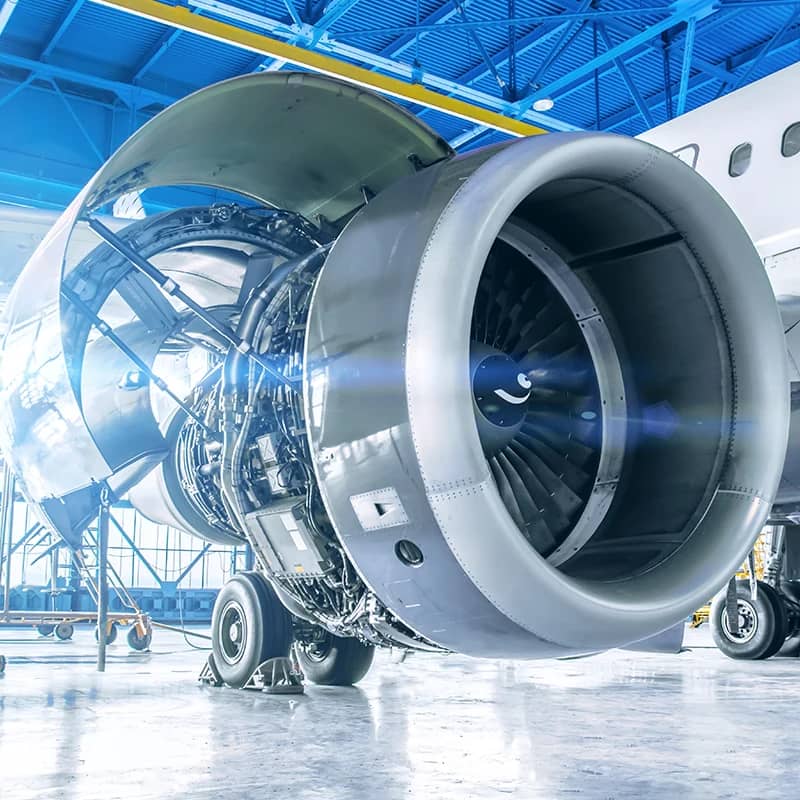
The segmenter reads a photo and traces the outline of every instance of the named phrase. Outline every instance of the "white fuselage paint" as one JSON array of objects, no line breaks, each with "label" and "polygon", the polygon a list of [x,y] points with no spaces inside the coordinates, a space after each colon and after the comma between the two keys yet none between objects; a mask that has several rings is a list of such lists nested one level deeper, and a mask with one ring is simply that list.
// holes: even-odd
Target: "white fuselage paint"
[{"label": "white fuselage paint", "polygon": [[[800,62],[643,134],[639,137],[677,156],[694,168],[711,184],[736,213],[751,237],[762,259],[777,299],[784,325],[789,373],[793,400],[788,449],[782,479],[772,512],[773,519],[800,522],[800,410],[794,401],[800,394],[800,204],[796,193],[800,183],[800,152],[791,155],[783,153],[784,136],[794,127],[795,136],[800,136]],[[742,144],[752,147],[748,168],[735,178],[730,172],[732,155]]]},{"label": "white fuselage paint", "polygon": [[[753,240],[764,262],[776,295],[800,295],[800,205],[796,194],[800,183],[800,154],[785,158],[781,153],[783,135],[794,123],[800,123],[800,62],[642,134],[638,137],[674,154],[692,166],[717,190],[739,217]],[[737,178],[728,174],[732,152],[741,144],[751,144],[752,152],[749,168]]]}]

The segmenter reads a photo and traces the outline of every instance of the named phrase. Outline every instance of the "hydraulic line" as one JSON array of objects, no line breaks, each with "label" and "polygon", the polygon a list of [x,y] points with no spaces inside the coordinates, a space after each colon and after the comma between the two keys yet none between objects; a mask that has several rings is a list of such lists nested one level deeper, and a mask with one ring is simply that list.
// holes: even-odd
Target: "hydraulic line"
[{"label": "hydraulic line", "polygon": [[95,218],[89,217],[88,226],[107,244],[130,263],[133,267],[150,279],[166,294],[176,298],[186,305],[193,314],[200,319],[238,352],[257,362],[270,376],[286,385],[294,391],[298,391],[299,387],[295,383],[288,379],[273,365],[267,360],[255,353],[251,352],[249,344],[236,335],[231,328],[218,320],[203,307],[183,291],[178,283],[171,279],[138,253],[121,238]]},{"label": "hydraulic line", "polygon": [[170,389],[164,380],[154,373],[150,367],[123,341],[103,319],[96,315],[86,303],[74,292],[62,285],[61,292],[62,296],[75,306],[79,312],[91,322],[103,336],[107,338],[137,366],[158,388],[164,392],[189,416],[208,433],[210,432],[203,419],[194,412],[191,407]]}]

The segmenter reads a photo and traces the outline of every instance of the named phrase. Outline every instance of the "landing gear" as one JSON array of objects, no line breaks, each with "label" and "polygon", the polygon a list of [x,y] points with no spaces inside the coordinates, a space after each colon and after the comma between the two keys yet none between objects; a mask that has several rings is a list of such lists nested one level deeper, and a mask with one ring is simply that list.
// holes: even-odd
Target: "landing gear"
[{"label": "landing gear", "polygon": [[731,658],[752,660],[769,658],[778,652],[786,640],[788,624],[786,607],[780,594],[772,586],[758,580],[756,596],[752,596],[749,581],[736,581],[736,598],[738,610],[737,624],[732,626],[728,616],[726,596],[724,592],[715,599],[711,608],[710,621],[714,640],[720,651]]},{"label": "landing gear", "polygon": [[296,650],[299,663],[306,677],[314,683],[322,685],[351,686],[363,678],[371,666],[374,657],[375,647],[363,644],[355,638],[337,637],[324,630],[319,637],[307,643],[298,643]]},{"label": "landing gear", "polygon": [[288,656],[292,640],[292,624],[290,616],[267,581],[258,572],[240,572],[223,586],[215,603],[212,620],[212,647],[214,666],[223,682],[235,688],[243,688],[259,666],[269,659]]},{"label": "landing gear", "polygon": [[60,640],[65,641],[72,638],[74,631],[74,626],[68,622],[61,622],[55,626],[55,636]]}]

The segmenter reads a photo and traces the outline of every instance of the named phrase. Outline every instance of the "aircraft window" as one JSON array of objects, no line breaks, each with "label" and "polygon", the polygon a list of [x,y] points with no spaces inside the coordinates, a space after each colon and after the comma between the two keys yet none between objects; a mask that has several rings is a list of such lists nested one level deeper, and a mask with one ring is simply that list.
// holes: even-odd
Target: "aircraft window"
[{"label": "aircraft window", "polygon": [[739,177],[745,173],[750,165],[752,154],[752,145],[749,143],[742,143],[734,148],[730,156],[728,173],[732,177]]},{"label": "aircraft window", "polygon": [[800,122],[796,122],[789,126],[784,132],[782,139],[781,152],[784,157],[791,157],[800,153]]}]

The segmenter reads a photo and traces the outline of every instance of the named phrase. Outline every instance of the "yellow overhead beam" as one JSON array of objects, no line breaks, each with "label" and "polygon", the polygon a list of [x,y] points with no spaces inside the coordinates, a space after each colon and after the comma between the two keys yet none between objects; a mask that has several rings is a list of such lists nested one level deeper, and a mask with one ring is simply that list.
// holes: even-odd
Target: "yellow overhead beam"
[{"label": "yellow overhead beam", "polygon": [[230,24],[194,14],[184,7],[170,6],[156,0],[92,0],[92,2],[115,9],[269,57],[283,60],[391,96],[414,103],[516,136],[528,136],[548,133],[544,129],[437,92],[423,86],[380,74],[317,52],[296,46],[259,33],[247,31]]}]

